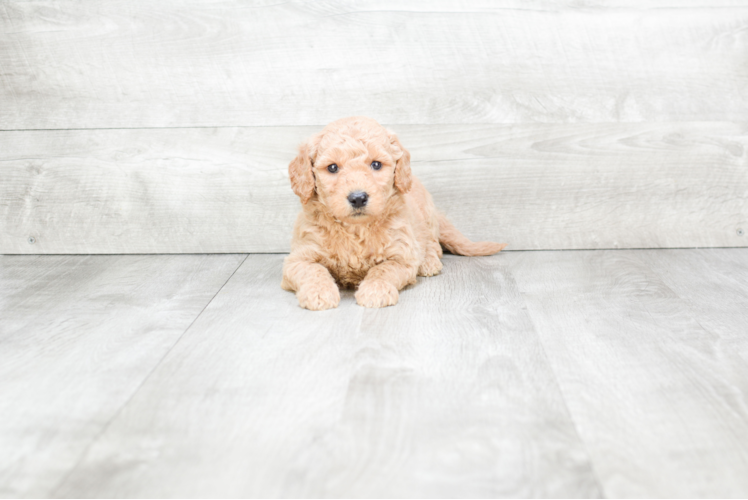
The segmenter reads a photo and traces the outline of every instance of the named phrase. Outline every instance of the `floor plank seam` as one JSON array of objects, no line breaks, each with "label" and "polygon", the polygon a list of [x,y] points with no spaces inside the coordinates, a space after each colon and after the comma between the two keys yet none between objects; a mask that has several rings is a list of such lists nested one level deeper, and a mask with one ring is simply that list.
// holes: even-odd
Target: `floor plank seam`
[{"label": "floor plank seam", "polygon": [[579,430],[578,424],[569,406],[566,395],[555,369],[550,361],[545,344],[531,315],[524,299],[524,293],[517,282],[512,275],[512,279],[515,283],[516,287],[523,299],[528,318],[533,328],[534,333],[542,350],[542,354],[553,377],[566,410],[574,429],[576,435],[584,449],[589,461],[589,466],[596,484],[600,493],[599,498],[608,498],[608,497],[595,467],[595,464],[586,442],[583,438]]},{"label": "floor plank seam", "polygon": [[153,367],[133,391],[131,395],[126,399],[120,407],[112,416],[83,450],[73,466],[63,477],[51,491],[49,497],[59,497],[58,491],[62,487],[78,468],[85,458],[88,452],[107,430],[138,393],[169,354],[182,339],[225,286],[242,266],[250,254],[245,254],[244,258],[236,267],[231,274],[208,301],[193,320],[160,359],[155,363]]}]

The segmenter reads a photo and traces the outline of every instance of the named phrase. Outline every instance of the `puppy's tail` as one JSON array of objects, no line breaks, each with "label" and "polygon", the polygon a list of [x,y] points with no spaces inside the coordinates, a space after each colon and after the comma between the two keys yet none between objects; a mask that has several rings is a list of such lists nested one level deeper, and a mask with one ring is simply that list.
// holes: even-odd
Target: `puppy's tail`
[{"label": "puppy's tail", "polygon": [[508,245],[504,243],[484,242],[472,242],[458,231],[447,219],[443,214],[438,214],[439,229],[440,233],[439,240],[442,246],[452,253],[465,256],[481,256],[492,255],[499,252]]}]

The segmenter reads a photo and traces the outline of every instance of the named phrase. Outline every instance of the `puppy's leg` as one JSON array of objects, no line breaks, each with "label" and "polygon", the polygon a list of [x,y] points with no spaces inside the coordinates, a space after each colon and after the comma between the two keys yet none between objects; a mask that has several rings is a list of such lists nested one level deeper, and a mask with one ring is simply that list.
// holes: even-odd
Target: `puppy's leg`
[{"label": "puppy's leg", "polygon": [[310,310],[323,310],[337,307],[340,301],[340,296],[338,287],[328,270],[319,263],[297,260],[291,254],[284,262],[282,288],[291,291],[295,291],[300,306]]},{"label": "puppy's leg", "polygon": [[409,265],[394,261],[385,261],[369,270],[365,278],[361,283],[355,295],[358,305],[375,308],[395,305],[398,301],[399,295],[398,291],[407,285],[416,283],[416,265]]},{"label": "puppy's leg", "polygon": [[440,259],[443,253],[441,247],[438,242],[431,241],[426,246],[425,257],[418,270],[418,275],[426,277],[437,275],[442,270],[443,266]]}]

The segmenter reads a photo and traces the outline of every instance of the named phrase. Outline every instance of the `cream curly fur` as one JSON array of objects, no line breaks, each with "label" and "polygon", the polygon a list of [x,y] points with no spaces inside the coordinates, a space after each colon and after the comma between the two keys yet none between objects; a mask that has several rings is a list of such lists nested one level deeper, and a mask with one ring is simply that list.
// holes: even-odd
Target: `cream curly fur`
[{"label": "cream curly fur", "polygon": [[[364,307],[382,307],[397,304],[400,289],[416,282],[416,276],[433,276],[441,271],[442,246],[451,252],[463,255],[489,255],[499,252],[506,244],[469,241],[436,210],[430,194],[411,173],[409,152],[402,146],[396,135],[368,117],[352,117],[335,121],[300,147],[299,155],[289,164],[289,176],[293,190],[301,198],[302,208],[294,228],[291,253],[284,261],[282,288],[296,292],[300,306],[312,310],[322,310],[336,307],[340,300],[338,285],[345,287],[358,287],[355,298]],[[363,208],[355,209],[348,201],[348,195],[356,190],[368,193],[368,202]],[[375,171],[370,164],[375,161],[381,162],[381,169]],[[334,174],[327,169],[332,163],[339,167]]]}]

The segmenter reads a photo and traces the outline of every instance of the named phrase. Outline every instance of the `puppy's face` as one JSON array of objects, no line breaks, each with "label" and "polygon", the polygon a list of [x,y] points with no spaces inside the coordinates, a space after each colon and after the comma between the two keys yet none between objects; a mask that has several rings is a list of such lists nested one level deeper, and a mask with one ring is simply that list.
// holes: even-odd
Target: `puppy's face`
[{"label": "puppy's face", "polygon": [[394,178],[396,163],[385,141],[378,137],[371,137],[364,139],[336,133],[330,133],[322,137],[314,164],[313,170],[316,181],[316,189],[319,201],[326,206],[335,218],[349,222],[359,222],[380,215],[384,209],[387,201],[394,192]]},{"label": "puppy's face", "polygon": [[304,204],[315,192],[318,200],[336,220],[351,223],[367,222],[381,215],[390,199],[397,191],[406,192],[410,185],[409,153],[400,146],[397,137],[370,119],[354,118],[341,120],[330,125],[301,148],[301,154],[288,166],[292,185]]}]

